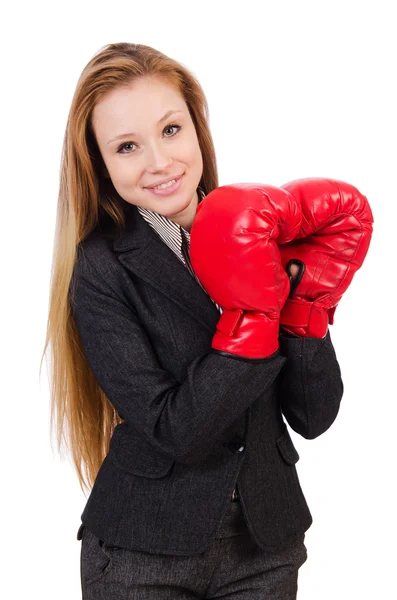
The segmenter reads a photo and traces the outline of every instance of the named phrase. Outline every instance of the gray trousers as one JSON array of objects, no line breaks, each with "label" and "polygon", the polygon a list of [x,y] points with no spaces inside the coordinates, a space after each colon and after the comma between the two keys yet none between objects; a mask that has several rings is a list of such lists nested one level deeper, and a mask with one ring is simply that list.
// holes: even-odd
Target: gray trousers
[{"label": "gray trousers", "polygon": [[203,553],[187,556],[155,554],[116,547],[109,547],[95,536],[87,527],[83,527],[80,565],[83,600],[167,600],[229,598],[236,600],[293,600],[297,599],[298,579],[298,569],[307,559],[307,551],[304,541],[305,535],[297,542],[277,552],[269,553],[257,546],[247,528],[239,501],[230,502],[230,508],[211,547]]}]

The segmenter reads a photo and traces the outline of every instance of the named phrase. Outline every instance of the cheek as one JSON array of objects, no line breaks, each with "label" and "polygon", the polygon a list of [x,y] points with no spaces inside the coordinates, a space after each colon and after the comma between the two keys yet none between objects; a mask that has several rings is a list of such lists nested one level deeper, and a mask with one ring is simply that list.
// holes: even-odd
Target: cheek
[{"label": "cheek", "polygon": [[191,140],[190,143],[185,144],[184,149],[184,155],[186,163],[187,163],[193,166],[198,166],[198,167],[202,166],[202,158],[200,148],[197,140]]},{"label": "cheek", "polygon": [[127,167],[127,162],[129,161],[124,161],[121,165],[113,166],[112,170],[109,173],[114,187],[118,194],[125,199],[129,197],[130,192],[137,184],[138,177],[135,176],[132,169]]},{"label": "cheek", "polygon": [[117,165],[114,165],[112,173],[114,179],[120,186],[124,186],[129,187],[135,184],[138,177],[138,172],[136,167],[133,163],[133,161],[129,161],[127,157],[125,160],[120,160]]}]

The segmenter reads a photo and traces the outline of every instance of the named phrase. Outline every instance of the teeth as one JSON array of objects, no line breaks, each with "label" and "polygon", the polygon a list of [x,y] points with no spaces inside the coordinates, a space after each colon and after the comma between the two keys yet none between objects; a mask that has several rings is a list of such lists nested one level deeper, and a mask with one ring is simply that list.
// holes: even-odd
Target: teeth
[{"label": "teeth", "polygon": [[168,182],[155,187],[154,189],[163,189],[168,187],[176,182],[176,180],[174,179]]}]

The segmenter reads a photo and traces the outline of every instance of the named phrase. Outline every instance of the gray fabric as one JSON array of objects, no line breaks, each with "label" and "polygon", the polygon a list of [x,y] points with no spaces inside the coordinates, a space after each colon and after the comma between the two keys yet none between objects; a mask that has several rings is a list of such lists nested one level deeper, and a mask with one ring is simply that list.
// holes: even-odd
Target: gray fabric
[{"label": "gray fabric", "polygon": [[247,529],[239,502],[231,503],[222,525],[209,549],[193,556],[180,556],[156,554],[111,547],[98,538],[88,529],[84,528],[80,558],[81,583],[84,600],[165,600],[226,598],[244,600],[296,600],[298,584],[298,570],[307,559],[307,550],[304,542],[305,534],[285,547],[271,552],[258,547]]},{"label": "gray fabric", "polygon": [[311,438],[322,434],[332,423],[338,412],[344,388],[329,331],[324,339],[305,339],[280,336],[280,350],[270,357],[256,360],[244,359],[212,350],[211,342],[219,316],[216,306],[186,268],[159,238],[132,205],[127,205],[127,227],[120,237],[96,230],[80,245],[71,287],[71,306],[87,360],[100,386],[124,420],[114,431],[109,451],[100,469],[81,517],[82,522],[99,538],[108,544],[131,550],[182,556],[198,554],[209,549],[230,506],[230,496],[237,482],[244,516],[255,543],[265,550],[274,550],[297,541],[312,523],[312,517],[301,489],[295,465],[299,458],[282,415],[299,434]]},{"label": "gray fabric", "polygon": [[[192,267],[190,259],[190,233],[181,226],[167,217],[156,212],[138,206],[137,209],[139,213],[160,238],[175,254],[178,258],[185,266],[201,287],[207,293],[205,289],[196,275]],[[231,501],[238,501],[237,485],[232,492]],[[223,309],[208,295],[214,303],[218,310],[222,315]],[[205,196],[204,192],[198,188],[199,197],[204,198]]]}]

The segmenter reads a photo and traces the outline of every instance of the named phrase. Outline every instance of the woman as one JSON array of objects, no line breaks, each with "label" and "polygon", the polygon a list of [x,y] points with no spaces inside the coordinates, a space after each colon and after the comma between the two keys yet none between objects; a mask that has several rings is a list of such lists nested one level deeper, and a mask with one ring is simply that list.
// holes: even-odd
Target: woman
[{"label": "woman", "polygon": [[[48,334],[53,353],[52,417],[57,416],[58,443],[67,435],[81,485],[91,490],[77,535],[81,542],[81,579],[84,598],[185,598],[296,599],[298,570],[307,558],[304,537],[313,520],[298,481],[295,465],[299,457],[281,415],[281,406],[295,430],[305,437],[316,437],[330,427],[338,412],[344,386],[329,333],[304,345],[301,339],[281,329],[279,339],[259,357],[212,347],[222,308],[209,296],[189,261],[190,234],[198,205],[218,188],[218,176],[205,96],[195,77],[184,66],[147,46],[123,43],[108,45],[90,60],[78,82],[70,110],[64,141]],[[311,418],[306,402],[313,391],[317,408]]]}]

